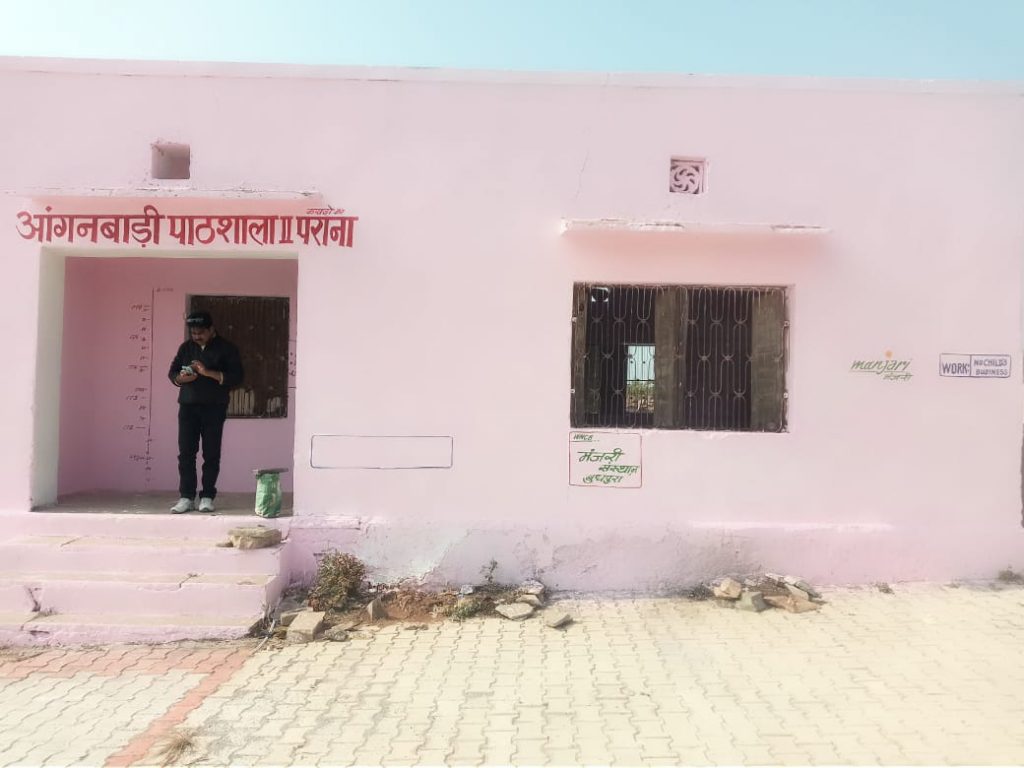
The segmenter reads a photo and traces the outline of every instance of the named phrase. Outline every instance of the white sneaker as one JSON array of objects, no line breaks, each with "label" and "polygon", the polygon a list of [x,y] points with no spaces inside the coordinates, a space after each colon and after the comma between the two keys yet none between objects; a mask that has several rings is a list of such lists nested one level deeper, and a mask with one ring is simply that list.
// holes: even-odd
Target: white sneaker
[{"label": "white sneaker", "polygon": [[172,506],[170,511],[175,514],[180,514],[189,512],[194,508],[192,499],[181,497],[176,504]]},{"label": "white sneaker", "polygon": [[198,511],[203,512],[214,512],[215,510],[213,499],[206,497],[202,497],[199,501]]}]

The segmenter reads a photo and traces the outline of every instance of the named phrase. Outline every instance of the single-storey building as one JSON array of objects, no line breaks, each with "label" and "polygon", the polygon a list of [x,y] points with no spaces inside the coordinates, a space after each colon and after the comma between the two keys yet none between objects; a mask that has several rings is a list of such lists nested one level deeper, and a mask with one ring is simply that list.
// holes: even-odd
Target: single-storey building
[{"label": "single-storey building", "polygon": [[[472,582],[492,559],[498,580],[538,577],[554,589],[669,592],[724,573],[783,570],[819,583],[985,578],[1023,564],[1021,292],[1024,231],[1024,86],[1011,84],[413,70],[0,59],[0,256],[7,293],[0,314],[6,333],[0,485],[0,629],[13,638],[59,639],[231,635],[315,566],[315,555],[332,547],[359,555],[379,582],[413,577],[431,585]],[[281,466],[292,515],[263,521],[287,534],[282,547],[249,553],[212,548],[245,515],[168,515],[177,495],[176,391],[166,373],[194,309],[210,310],[219,332],[242,348],[247,378],[231,395],[220,482],[225,512],[251,510],[255,469]]]}]

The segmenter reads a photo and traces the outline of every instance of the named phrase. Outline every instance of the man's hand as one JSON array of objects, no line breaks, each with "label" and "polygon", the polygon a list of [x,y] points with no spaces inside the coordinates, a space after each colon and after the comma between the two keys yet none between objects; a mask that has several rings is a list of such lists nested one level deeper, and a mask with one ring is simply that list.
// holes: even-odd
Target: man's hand
[{"label": "man's hand", "polygon": [[179,372],[175,378],[175,384],[182,385],[194,382],[198,379],[198,375],[194,374],[187,374]]},{"label": "man's hand", "polygon": [[211,378],[223,384],[223,374],[218,371],[214,371],[208,368],[200,361],[196,360],[191,362],[191,367],[195,370],[197,374]]}]

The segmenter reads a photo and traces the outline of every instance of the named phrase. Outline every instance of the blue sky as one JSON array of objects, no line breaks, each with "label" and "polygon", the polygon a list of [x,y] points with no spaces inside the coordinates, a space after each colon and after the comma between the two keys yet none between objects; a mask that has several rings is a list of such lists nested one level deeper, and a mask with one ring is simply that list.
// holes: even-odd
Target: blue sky
[{"label": "blue sky", "polygon": [[482,69],[612,71],[949,79],[1024,80],[1024,0],[511,0],[87,0],[0,0],[0,55],[278,62],[313,64],[432,66]]}]

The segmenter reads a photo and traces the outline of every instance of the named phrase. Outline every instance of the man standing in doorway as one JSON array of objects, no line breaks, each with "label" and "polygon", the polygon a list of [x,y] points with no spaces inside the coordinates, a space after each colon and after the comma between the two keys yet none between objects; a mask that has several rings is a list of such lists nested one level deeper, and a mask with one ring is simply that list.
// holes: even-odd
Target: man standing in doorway
[{"label": "man standing in doorway", "polygon": [[196,460],[201,440],[203,457],[202,484],[198,508],[200,512],[213,512],[216,493],[216,483],[220,467],[221,445],[224,424],[226,419],[230,390],[242,382],[243,372],[238,347],[217,334],[210,312],[198,311],[187,315],[186,322],[190,338],[180,346],[169,370],[169,378],[179,389],[178,439],[179,501],[170,508],[173,514],[185,513],[193,509],[197,490]]}]

